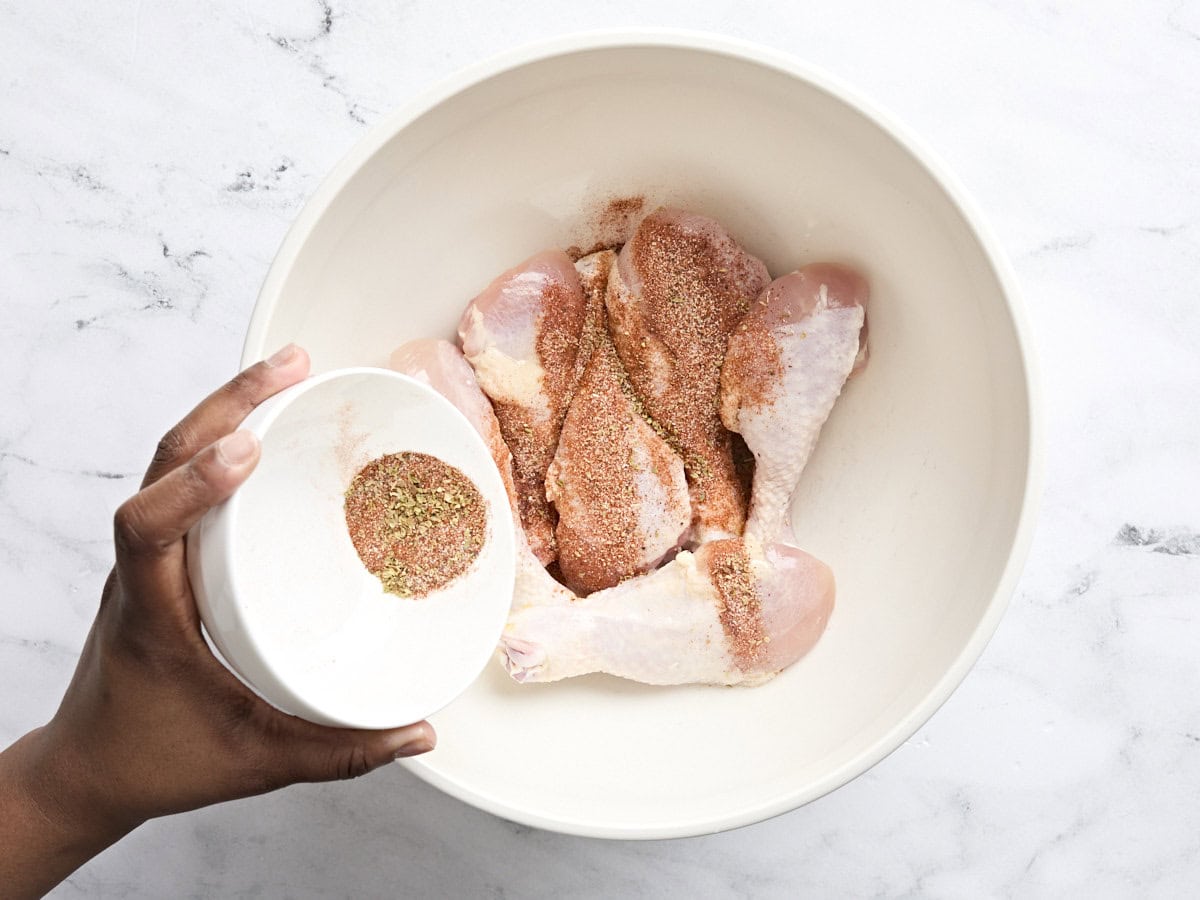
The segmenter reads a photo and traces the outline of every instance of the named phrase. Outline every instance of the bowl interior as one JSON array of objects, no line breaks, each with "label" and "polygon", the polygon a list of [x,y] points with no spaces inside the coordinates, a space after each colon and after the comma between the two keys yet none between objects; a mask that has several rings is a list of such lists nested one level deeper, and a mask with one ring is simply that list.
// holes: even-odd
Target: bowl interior
[{"label": "bowl interior", "polygon": [[[491,655],[510,603],[513,576],[511,519],[503,486],[485,447],[466,420],[428,387],[389,372],[357,370],[299,385],[264,409],[265,421],[247,420],[262,435],[262,460],[253,475],[227,506],[231,583],[219,629],[212,629],[227,658],[267,697],[288,710],[323,722],[361,727],[392,727],[418,720],[442,708],[474,680]],[[361,562],[350,539],[344,512],[345,489],[362,466],[381,455],[407,451],[431,454],[458,468],[477,485],[488,504],[488,536],[474,564],[463,575],[424,598],[400,598],[386,592]]]},{"label": "bowl interior", "polygon": [[247,360],[292,339],[309,348],[317,367],[383,363],[396,344],[419,335],[451,336],[464,304],[497,273],[545,246],[588,245],[600,209],[611,196],[639,195],[714,215],[777,275],[819,258],[851,263],[867,274],[872,286],[870,363],[840,399],[794,501],[793,522],[799,544],[832,565],[840,590],[829,630],[809,656],[765,686],[751,689],[651,688],[598,676],[545,686],[516,686],[494,666],[436,719],[440,747],[412,767],[424,777],[479,806],[528,823],[592,835],[651,837],[698,833],[750,822],[807,801],[857,775],[908,736],[954,688],[989,636],[1003,608],[1029,473],[1029,397],[1019,337],[994,262],[946,188],[893,133],[816,81],[705,41],[586,46],[525,61],[464,87],[401,128],[381,129],[331,176],[289,237],[265,285],[247,343]]}]

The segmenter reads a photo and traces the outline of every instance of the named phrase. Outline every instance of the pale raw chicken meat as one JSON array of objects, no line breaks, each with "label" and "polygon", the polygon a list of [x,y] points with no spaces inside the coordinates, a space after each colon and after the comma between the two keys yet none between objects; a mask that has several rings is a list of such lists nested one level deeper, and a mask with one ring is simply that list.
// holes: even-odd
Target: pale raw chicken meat
[{"label": "pale raw chicken meat", "polygon": [[479,387],[473,370],[457,347],[447,341],[434,339],[419,339],[404,344],[391,355],[390,368],[428,384],[452,402],[477,430],[490,450],[509,493],[516,530],[516,574],[513,603],[514,609],[526,604],[570,603],[575,597],[570,591],[552,578],[532,551],[521,528],[512,475],[512,457],[502,438],[499,423],[491,405]]},{"label": "pale raw chicken meat", "polygon": [[833,609],[835,586],[830,568],[805,552],[784,544],[760,545],[752,539],[726,539],[707,543],[694,552],[684,551],[660,569],[574,602],[555,597],[514,611],[501,640],[500,657],[511,677],[518,682],[547,682],[600,671],[650,684],[755,684],[763,682],[807,653],[822,633]]},{"label": "pale raw chicken meat", "polygon": [[756,460],[746,534],[762,541],[793,540],[787,519],[791,498],[821,430],[852,369],[865,358],[865,318],[869,292],[867,282],[854,271],[841,265],[815,263],[775,280],[756,301],[732,337],[721,376],[721,417],[726,427],[741,434]]},{"label": "pale raw chicken meat", "polygon": [[464,355],[474,369],[479,385],[492,402],[505,440],[511,452],[520,517],[531,548],[544,565],[555,559],[554,514],[544,494],[545,473],[556,452],[559,434],[575,376],[577,349],[586,314],[585,302],[578,274],[570,257],[558,249],[541,252],[496,278],[465,310],[458,329]]},{"label": "pale raw chicken meat", "polygon": [[707,217],[663,207],[647,216],[623,248],[609,280],[606,301],[613,340],[635,390],[650,418],[660,427],[684,459],[692,497],[694,543],[742,534],[747,498],[733,461],[731,436],[717,414],[721,367],[732,331],[770,279],[762,262],[741,249],[718,223]]},{"label": "pale raw chicken meat", "polygon": [[613,586],[630,577],[648,572],[678,547],[690,523],[691,509],[682,460],[640,415],[620,363],[606,333],[602,331],[565,418],[556,455],[547,473],[546,490],[558,513],[556,532],[559,568],[567,587],[582,595]]}]

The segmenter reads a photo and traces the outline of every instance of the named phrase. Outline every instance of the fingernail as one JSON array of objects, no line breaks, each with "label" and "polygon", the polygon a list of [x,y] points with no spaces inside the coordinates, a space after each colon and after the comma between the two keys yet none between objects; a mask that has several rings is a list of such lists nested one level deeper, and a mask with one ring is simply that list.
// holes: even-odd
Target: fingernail
[{"label": "fingernail", "polygon": [[407,758],[431,751],[435,744],[426,736],[421,736],[410,741],[399,748],[394,755],[395,759]]},{"label": "fingernail", "polygon": [[238,431],[221,439],[217,445],[217,452],[222,462],[228,467],[237,467],[248,461],[254,453],[257,443],[257,439],[250,431]]},{"label": "fingernail", "polygon": [[277,351],[265,360],[265,364],[269,367],[277,367],[285,364],[294,357],[298,349],[296,343],[289,343]]}]

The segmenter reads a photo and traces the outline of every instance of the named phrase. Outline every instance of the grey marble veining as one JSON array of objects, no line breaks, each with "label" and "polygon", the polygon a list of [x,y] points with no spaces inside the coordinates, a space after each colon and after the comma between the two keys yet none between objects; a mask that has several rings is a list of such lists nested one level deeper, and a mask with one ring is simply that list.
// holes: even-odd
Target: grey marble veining
[{"label": "grey marble veining", "polygon": [[671,842],[606,843],[548,834],[501,821],[449,799],[396,768],[350,784],[309,786],[149,824],[78,872],[56,892],[59,897],[608,896],[1186,896],[1200,884],[1200,386],[1200,2],[934,2],[911,6],[622,0],[596,4],[281,0],[264,3],[0,3],[0,512],[0,740],[7,742],[48,717],[67,682],[110,563],[110,513],[133,489],[158,436],[194,400],[233,371],[256,290],[286,228],[324,173],[377,118],[458,67],[520,42],[572,30],[621,25],[691,26],[757,40],[829,69],[901,117],[950,163],[986,213],[1019,273],[1039,355],[1046,419],[1048,483],[1026,573],[997,635],[958,693],[904,747],[854,783],[796,812],[729,834]]}]

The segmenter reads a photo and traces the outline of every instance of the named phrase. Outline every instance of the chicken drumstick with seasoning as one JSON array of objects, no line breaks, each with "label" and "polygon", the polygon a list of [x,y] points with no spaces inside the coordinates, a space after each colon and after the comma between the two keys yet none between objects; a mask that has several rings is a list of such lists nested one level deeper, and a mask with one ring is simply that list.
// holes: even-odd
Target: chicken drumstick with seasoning
[{"label": "chicken drumstick with seasoning", "polygon": [[655,568],[666,555],[678,548],[691,520],[691,509],[682,460],[638,413],[628,381],[606,333],[591,357],[565,419],[555,459],[547,472],[547,495],[558,511],[557,538],[560,570],[568,587],[584,596]]},{"label": "chicken drumstick with seasoning", "polygon": [[575,378],[577,350],[585,318],[585,300],[573,260],[560,250],[542,252],[496,278],[466,309],[458,329],[464,355],[473,367],[480,387],[493,403],[503,437],[511,452],[520,518],[532,550],[544,565],[555,558],[554,513],[545,496],[545,474],[557,448],[559,434]]},{"label": "chicken drumstick with seasoning", "polygon": [[762,541],[793,540],[786,519],[790,500],[823,426],[850,373],[865,356],[865,313],[869,292],[865,279],[844,265],[812,264],[773,281],[754,304],[731,339],[721,378],[721,417],[726,427],[741,434],[756,460],[746,534]]},{"label": "chicken drumstick with seasoning", "polygon": [[805,552],[783,544],[760,545],[752,540],[726,539],[707,543],[694,552],[684,551],[660,569],[572,603],[559,598],[514,610],[501,640],[502,661],[514,681],[547,682],[598,671],[650,684],[757,684],[769,679],[809,651],[824,630],[834,604],[834,579],[828,567]]},{"label": "chicken drumstick with seasoning", "polygon": [[723,228],[711,218],[664,207],[648,215],[622,249],[609,281],[606,302],[613,341],[632,384],[650,417],[661,427],[683,457],[692,496],[694,546],[714,538],[741,536],[747,499],[733,461],[731,436],[717,414],[720,374],[730,334],[770,279],[763,263],[740,248]]}]

